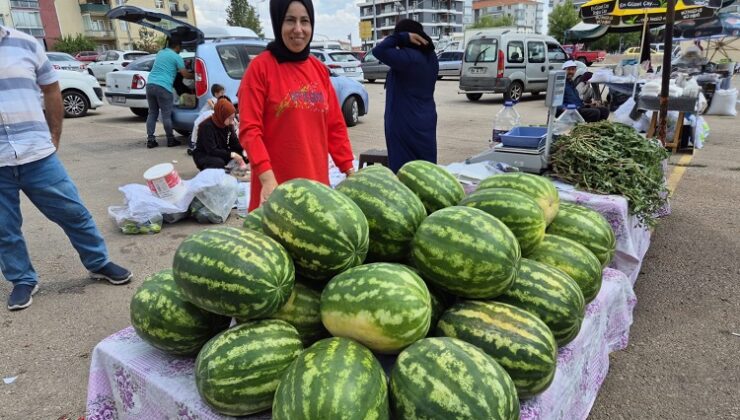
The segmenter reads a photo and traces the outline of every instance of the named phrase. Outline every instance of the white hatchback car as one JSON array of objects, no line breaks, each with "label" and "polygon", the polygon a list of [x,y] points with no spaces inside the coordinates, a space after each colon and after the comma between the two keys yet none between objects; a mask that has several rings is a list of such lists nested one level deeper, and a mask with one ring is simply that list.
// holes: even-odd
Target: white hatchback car
[{"label": "white hatchback car", "polygon": [[347,77],[355,80],[361,82],[364,80],[364,74],[361,67],[361,63],[351,52],[342,50],[322,49],[311,49],[311,53],[316,57],[334,72],[338,75]]},{"label": "white hatchback car", "polygon": [[100,81],[104,81],[108,72],[120,71],[126,68],[126,66],[136,59],[149,54],[148,52],[131,50],[122,51],[118,50],[109,50],[99,55],[95,62],[91,63],[87,66],[88,72]]},{"label": "white hatchback car", "polygon": [[140,58],[133,62],[124,70],[115,72],[111,72],[106,75],[106,85],[105,98],[110,105],[130,108],[133,113],[140,117],[146,117],[148,114],[148,103],[146,97],[146,86],[149,73],[153,66],[156,55],[149,55]]},{"label": "white hatchback car", "polygon": [[89,74],[66,70],[57,70],[63,102],[65,117],[72,118],[85,116],[90,109],[95,109],[104,105],[102,88],[97,80]]}]

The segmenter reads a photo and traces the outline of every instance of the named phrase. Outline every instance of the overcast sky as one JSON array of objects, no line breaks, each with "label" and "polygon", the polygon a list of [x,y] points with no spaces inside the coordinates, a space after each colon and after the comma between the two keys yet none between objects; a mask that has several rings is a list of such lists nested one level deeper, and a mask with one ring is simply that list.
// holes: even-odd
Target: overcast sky
[{"label": "overcast sky", "polygon": [[[353,45],[359,45],[359,9],[356,5],[357,1],[347,0],[313,0],[316,16],[316,26],[314,30],[314,40],[324,39],[319,35],[324,35],[333,40],[338,39],[346,40],[351,32]],[[229,0],[195,0],[196,17],[198,25],[205,25],[210,26],[226,24],[226,8]],[[255,0],[249,0],[250,4],[257,6],[265,37],[273,38],[273,33],[269,15],[269,0],[263,0],[259,2]]]}]

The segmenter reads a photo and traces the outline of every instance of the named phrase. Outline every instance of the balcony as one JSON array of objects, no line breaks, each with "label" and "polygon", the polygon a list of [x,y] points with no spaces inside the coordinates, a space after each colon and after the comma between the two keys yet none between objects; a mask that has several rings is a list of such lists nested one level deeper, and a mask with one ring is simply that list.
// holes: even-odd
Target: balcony
[{"label": "balcony", "polygon": [[80,10],[82,14],[100,15],[104,15],[110,10],[110,6],[108,4],[92,3],[80,3]]},{"label": "balcony", "polygon": [[39,9],[39,3],[38,1],[28,0],[11,0],[10,2],[11,8],[35,9]]},{"label": "balcony", "polygon": [[85,29],[85,36],[89,37],[94,39],[103,40],[115,39],[115,33],[111,30],[105,30]]}]

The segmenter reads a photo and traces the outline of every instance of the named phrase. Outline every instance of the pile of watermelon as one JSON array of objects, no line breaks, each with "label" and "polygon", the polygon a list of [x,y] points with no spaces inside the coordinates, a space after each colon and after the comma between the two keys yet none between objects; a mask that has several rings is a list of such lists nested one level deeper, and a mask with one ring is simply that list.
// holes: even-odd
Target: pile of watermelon
[{"label": "pile of watermelon", "polygon": [[558,349],[577,337],[587,303],[596,297],[601,285],[601,272],[615,254],[615,236],[608,222],[598,212],[576,205],[561,203],[550,179],[521,172],[490,176],[467,198],[459,182],[442,167],[426,162],[409,162],[396,174],[381,166],[366,167],[334,188],[300,178],[280,185],[261,208],[246,217],[243,228],[223,227],[205,229],[186,238],[176,251],[172,268],[147,278],[131,301],[131,322],[139,335],[156,348],[177,356],[196,356],[195,382],[202,399],[220,414],[243,416],[271,409],[274,419],[519,419],[520,401],[545,392],[555,376]]}]

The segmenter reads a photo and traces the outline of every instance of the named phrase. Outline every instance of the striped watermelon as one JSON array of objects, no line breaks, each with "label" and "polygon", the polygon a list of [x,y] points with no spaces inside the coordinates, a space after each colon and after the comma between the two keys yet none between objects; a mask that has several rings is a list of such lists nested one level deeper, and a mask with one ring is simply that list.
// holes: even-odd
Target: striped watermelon
[{"label": "striped watermelon", "polygon": [[571,341],[578,335],[584,315],[585,302],[581,291],[577,283],[561,270],[539,262],[522,258],[517,278],[511,288],[496,299],[533,313],[546,323],[552,332],[557,344],[562,347]]},{"label": "striped watermelon", "polygon": [[191,235],[183,241],[176,251],[173,264],[173,270],[175,281],[186,299],[197,306],[210,312],[245,319],[250,319],[269,316],[278,311],[288,299],[293,288],[295,275],[293,263],[285,249],[278,243],[264,234],[257,231],[230,227],[208,228]]},{"label": "striped watermelon", "polygon": [[251,229],[255,230],[259,232],[263,232],[262,227],[262,219],[263,209],[264,208],[260,207],[248,213],[243,222],[243,227],[247,229]]},{"label": "striped watermelon", "polygon": [[512,420],[519,419],[519,402],[514,384],[505,370],[493,359],[476,346],[454,338],[443,337],[423,339],[410,346],[400,354],[392,370],[390,379],[391,399],[391,410],[395,419],[404,420],[419,419]]},{"label": "striped watermelon", "polygon": [[283,245],[293,258],[298,273],[308,279],[323,282],[352,267],[362,264],[368,252],[369,236],[367,220],[358,206],[344,195],[319,182],[303,179],[294,179],[278,186],[263,205],[264,211],[262,220],[264,231]]},{"label": "striped watermelon", "polygon": [[608,221],[598,212],[589,208],[579,205],[567,203],[562,203],[556,217],[547,229],[548,233],[574,240],[589,249],[600,261],[603,269],[612,261],[616,248],[616,240],[614,232]]},{"label": "striped watermelon", "polygon": [[547,225],[553,220],[558,212],[560,200],[556,187],[550,179],[537,175],[521,172],[511,172],[492,176],[482,181],[478,186],[478,190],[482,190],[492,188],[509,188],[517,190],[531,196],[540,206],[544,212]]},{"label": "striped watermelon", "polygon": [[444,168],[435,164],[425,161],[417,160],[406,163],[402,166],[397,173],[398,179],[414,192],[421,200],[425,207],[428,215],[440,209],[456,205],[464,197],[465,193],[459,181],[448,171]]},{"label": "striped watermelon", "polygon": [[374,165],[369,165],[365,167],[358,171],[358,174],[363,173],[371,173],[385,175],[395,178],[396,176],[391,169],[385,166],[378,164],[372,164]]},{"label": "striped watermelon", "polygon": [[384,420],[389,419],[388,392],[385,374],[380,364],[369,350],[356,342],[345,338],[327,338],[316,343],[300,355],[288,369],[278,385],[273,405],[272,418],[278,420],[335,419],[354,420]]},{"label": "striped watermelon", "polygon": [[337,190],[347,196],[358,205],[366,217],[369,227],[370,240],[369,244],[368,261],[376,261],[391,262],[400,261],[407,257],[410,251],[410,244],[416,230],[426,216],[426,210],[420,200],[410,189],[400,182],[389,169],[383,170],[366,168],[345,180],[337,186]]},{"label": "striped watermelon", "polygon": [[592,301],[597,295],[601,287],[602,279],[602,272],[601,263],[592,252],[582,245],[572,240],[555,235],[547,234],[542,242],[527,258],[550,265],[563,271],[577,282],[582,291],[586,303]]},{"label": "striped watermelon", "polygon": [[132,299],[130,305],[130,311],[131,323],[139,336],[154,347],[173,355],[180,356],[191,356],[197,354],[203,345],[216,334],[229,326],[231,319],[205,311],[186,301],[176,284],[171,269],[166,269],[149,277],[139,286]]},{"label": "striped watermelon", "polygon": [[321,293],[312,289],[301,283],[296,283],[293,292],[285,305],[275,314],[271,317],[281,319],[293,325],[299,333],[303,342],[304,346],[308,346],[320,339],[329,335],[321,322],[320,305]]},{"label": "striped watermelon", "polygon": [[552,333],[545,323],[534,314],[514,306],[498,302],[464,301],[456,304],[444,313],[437,326],[438,334],[463,340],[480,348],[498,362],[509,374],[515,385],[520,398],[528,398],[544,391],[551,383],[555,375],[557,352],[557,345]]},{"label": "striped watermelon", "polygon": [[281,378],[290,365],[303,350],[300,338],[294,327],[282,320],[260,320],[242,324],[226,330],[209,341],[199,353],[195,363],[195,378],[198,391],[201,396],[213,409],[222,414],[234,416],[243,416],[269,409],[272,405],[274,393]]},{"label": "striped watermelon", "polygon": [[515,236],[501,221],[481,210],[469,207],[455,206],[440,210],[427,217],[417,231],[412,244],[412,256],[415,267],[419,269],[425,279],[442,290],[462,297],[473,298],[492,298],[501,294],[513,283],[520,259],[520,248]]},{"label": "striped watermelon", "polygon": [[529,195],[510,188],[491,188],[477,191],[462,200],[459,205],[480,209],[502,221],[515,234],[521,249],[521,253],[525,256],[541,242],[544,237],[547,224],[543,210],[539,206]]},{"label": "striped watermelon", "polygon": [[431,317],[431,304],[429,292],[423,280],[411,269],[400,264],[382,263],[374,263],[353,268],[333,278],[326,286],[321,297],[321,316],[324,326],[335,336],[355,339],[375,352],[390,354],[397,353],[403,348],[425,336],[429,330]]}]

